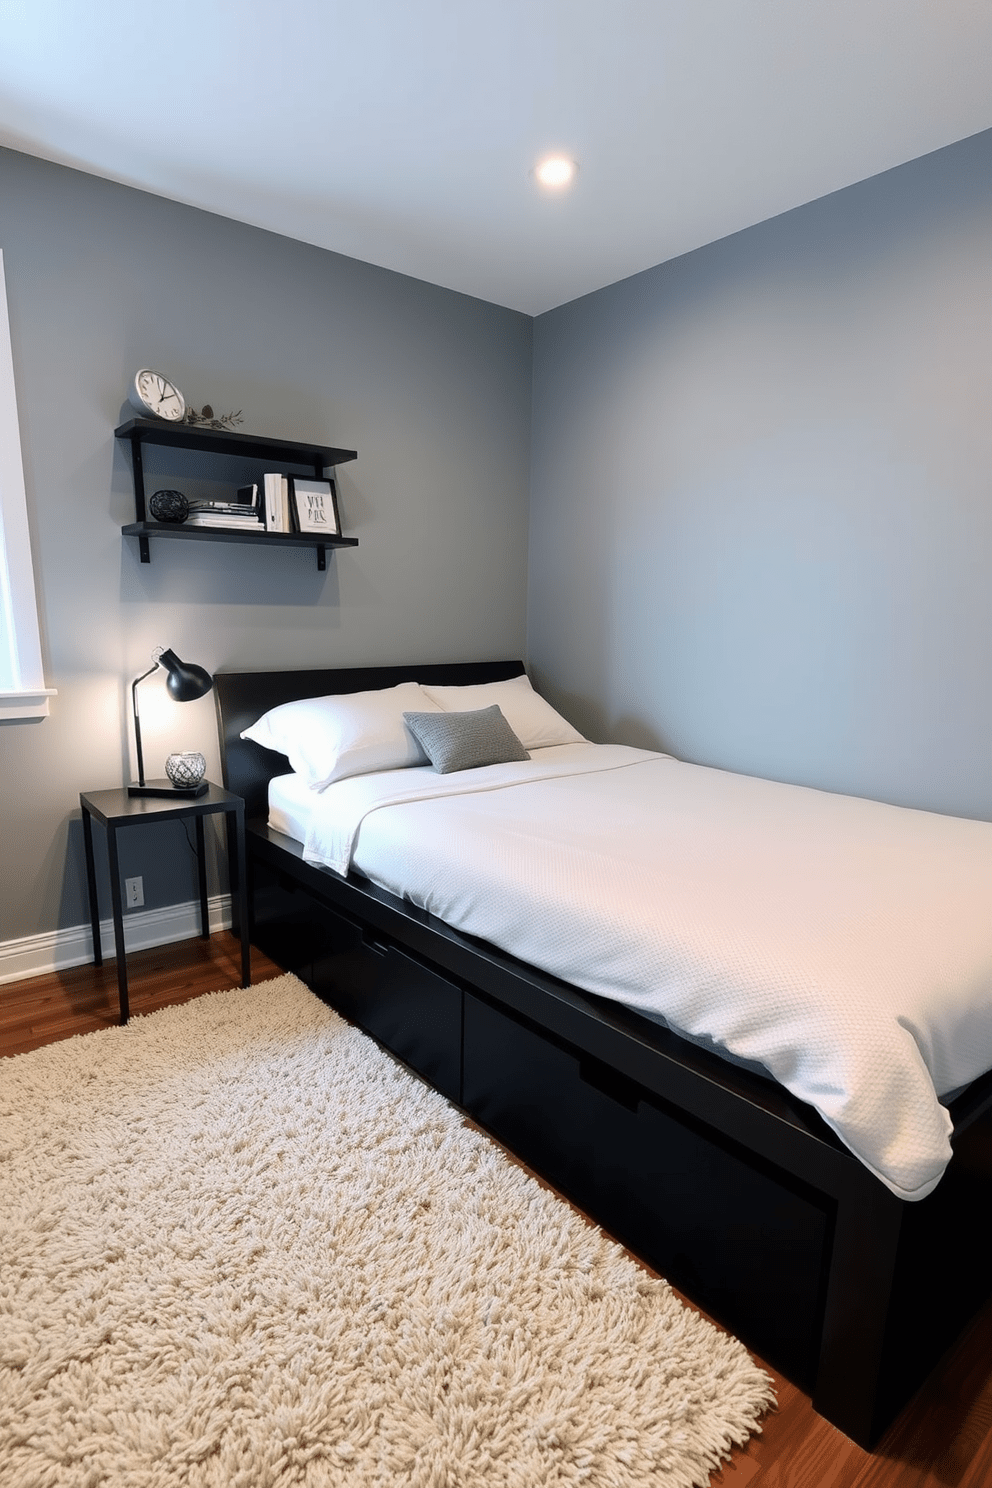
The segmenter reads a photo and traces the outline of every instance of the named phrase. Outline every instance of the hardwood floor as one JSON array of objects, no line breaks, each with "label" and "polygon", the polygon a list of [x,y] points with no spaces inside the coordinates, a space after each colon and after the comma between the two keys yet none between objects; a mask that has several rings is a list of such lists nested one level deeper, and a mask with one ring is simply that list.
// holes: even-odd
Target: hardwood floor
[{"label": "hardwood floor", "polygon": [[[992,1483],[992,1306],[985,1311],[872,1453],[865,1453],[813,1412],[809,1398],[773,1371],[779,1403],[758,1434],[712,1481],[715,1488],[926,1488],[984,1488]],[[23,1053],[63,1038],[110,1027],[118,1022],[115,962],[97,968],[87,966],[0,986],[0,1057]],[[131,1014],[140,1016],[212,991],[240,984],[239,942],[224,933],[129,955],[128,962]],[[280,974],[281,969],[256,949],[252,951],[253,984]]]},{"label": "hardwood floor", "polygon": [[[110,958],[100,968],[88,965],[0,986],[0,1056],[19,1054],[72,1035],[88,1033],[113,1026],[119,1022],[116,961]],[[127,954],[128,988],[131,1016],[148,1014],[208,992],[240,985],[240,941],[225,933]],[[281,969],[253,947],[251,959],[253,984],[281,974]]]}]

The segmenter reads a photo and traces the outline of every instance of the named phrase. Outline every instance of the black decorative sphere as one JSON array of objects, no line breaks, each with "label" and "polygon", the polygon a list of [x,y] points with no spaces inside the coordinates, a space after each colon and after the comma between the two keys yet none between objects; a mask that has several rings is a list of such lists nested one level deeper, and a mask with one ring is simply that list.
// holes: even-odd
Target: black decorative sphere
[{"label": "black decorative sphere", "polygon": [[186,520],[190,509],[188,500],[181,492],[174,490],[158,490],[151,496],[149,505],[152,516],[160,522],[180,523]]}]

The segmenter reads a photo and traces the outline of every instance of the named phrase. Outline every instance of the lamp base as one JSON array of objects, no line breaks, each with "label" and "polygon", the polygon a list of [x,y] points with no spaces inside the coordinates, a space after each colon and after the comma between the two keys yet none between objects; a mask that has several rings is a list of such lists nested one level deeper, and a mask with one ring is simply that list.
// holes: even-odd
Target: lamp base
[{"label": "lamp base", "polygon": [[155,780],[143,785],[131,783],[127,788],[128,797],[153,797],[179,799],[188,799],[197,798],[207,793],[210,783],[204,779],[194,786],[174,786],[170,780]]}]

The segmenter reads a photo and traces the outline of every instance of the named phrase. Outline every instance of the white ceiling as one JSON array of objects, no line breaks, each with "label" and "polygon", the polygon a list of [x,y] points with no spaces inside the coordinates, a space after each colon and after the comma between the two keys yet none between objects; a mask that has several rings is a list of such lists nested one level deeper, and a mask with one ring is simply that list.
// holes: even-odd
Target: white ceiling
[{"label": "white ceiling", "polygon": [[[4,0],[0,8],[0,143],[534,314],[992,125],[992,4],[987,0],[279,0],[181,0],[135,8],[103,0]],[[550,150],[562,150],[580,162],[576,183],[564,197],[541,194],[529,171]]]}]

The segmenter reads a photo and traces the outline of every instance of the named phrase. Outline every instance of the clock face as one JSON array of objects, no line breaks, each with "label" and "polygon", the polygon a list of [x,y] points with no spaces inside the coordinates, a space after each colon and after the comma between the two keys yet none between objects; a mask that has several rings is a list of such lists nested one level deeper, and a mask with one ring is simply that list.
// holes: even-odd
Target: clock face
[{"label": "clock face", "polygon": [[163,375],[150,369],[142,369],[136,374],[131,402],[143,413],[170,421],[178,422],[184,418],[186,410],[185,401],[180,391]]}]

